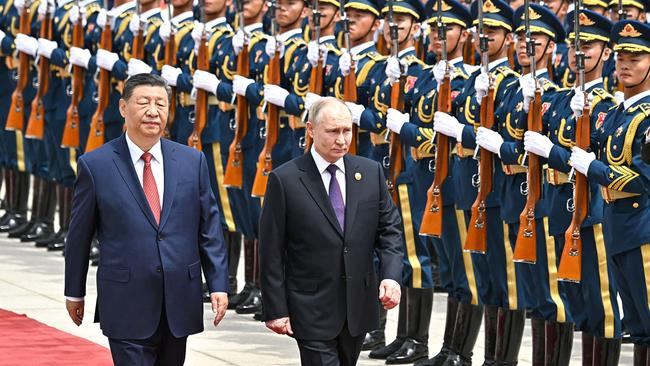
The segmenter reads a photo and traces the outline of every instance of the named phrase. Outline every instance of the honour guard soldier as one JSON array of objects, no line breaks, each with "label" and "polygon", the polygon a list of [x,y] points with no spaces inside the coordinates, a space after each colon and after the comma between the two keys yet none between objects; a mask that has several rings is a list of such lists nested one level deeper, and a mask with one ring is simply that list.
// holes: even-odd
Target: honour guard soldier
[{"label": "honour guard soldier", "polygon": [[[454,161],[454,175],[453,179],[456,207],[465,211],[464,218],[468,227],[482,220],[485,228],[482,241],[474,236],[465,236],[465,242],[461,243],[464,248],[475,252],[471,255],[478,291],[478,297],[484,305],[485,333],[485,359],[493,362],[497,359],[496,350],[500,349],[499,361],[516,360],[523,329],[523,311],[517,310],[518,295],[516,286],[508,285],[516,283],[510,243],[504,240],[503,226],[500,220],[500,204],[496,193],[487,192],[480,202],[476,202],[481,184],[498,187],[504,178],[499,168],[489,172],[478,172],[478,163],[473,158],[476,148],[476,130],[487,116],[481,114],[481,109],[500,104],[505,98],[509,85],[516,81],[519,75],[509,67],[507,54],[513,39],[513,12],[507,3],[499,0],[488,0],[483,2],[477,1],[471,7],[473,22],[477,27],[477,44],[481,45],[482,62],[481,71],[473,73],[466,82],[464,88],[452,103],[453,116],[438,111],[434,118],[434,129],[439,133],[445,134],[457,140]],[[443,358],[451,345],[458,302],[450,298],[447,308],[447,325],[442,350],[438,356]],[[486,212],[482,219],[472,216],[472,211],[482,204]],[[501,324],[508,324],[507,328],[501,330],[503,337],[497,337],[497,325],[499,318]],[[469,247],[476,241],[485,243],[485,248]],[[494,92],[488,99],[487,93],[491,86]],[[485,157],[492,159],[491,153]]]},{"label": "honour guard soldier", "polygon": [[129,22],[129,28],[132,39],[139,37],[140,31],[143,38],[137,42],[142,42],[143,59],[139,59],[134,56],[136,51],[132,49],[136,42],[133,39],[130,43],[132,47],[129,57],[127,67],[127,73],[129,77],[142,73],[159,73],[164,61],[157,58],[161,55],[156,51],[164,47],[161,37],[155,37],[163,23],[162,14],[159,2],[155,0],[140,0],[137,5],[139,9],[131,18]]},{"label": "honour guard soldier", "polygon": [[[537,156],[527,156],[523,147],[523,135],[526,130],[541,124],[541,114],[550,105],[546,101],[542,104],[540,94],[547,100],[558,88],[549,79],[546,66],[556,44],[564,40],[565,32],[561,23],[549,9],[526,1],[526,5],[519,8],[514,15],[518,60],[525,72],[516,85],[512,83],[504,101],[494,108],[498,133],[483,127],[478,128],[476,140],[479,146],[499,156],[505,176],[504,181],[498,188],[501,205],[501,217],[505,222],[504,235],[509,237],[513,249],[518,294],[517,305],[518,310],[530,309],[532,314],[533,364],[544,364],[545,354],[545,321],[561,323],[571,322],[570,314],[566,312],[564,294],[558,291],[555,243],[547,233],[546,204],[541,197],[542,186],[541,167]],[[522,314],[513,313],[517,318],[517,325],[523,326],[519,318]],[[510,346],[514,356],[517,351]],[[515,333],[519,334],[523,329],[519,328]]]},{"label": "honour guard soldier", "polygon": [[[552,78],[550,80],[561,86],[561,79],[565,74],[568,67],[568,56],[567,54],[568,50],[566,42],[559,42],[556,46],[554,54],[548,65],[549,74]],[[551,10],[559,20],[561,24],[566,25],[566,18],[569,8],[570,0],[549,0],[542,3]]]},{"label": "honour guard soldier", "polygon": [[[574,196],[574,186],[569,178],[571,167],[568,163],[570,155],[570,149],[576,142],[577,132],[583,128],[576,122],[583,113],[586,97],[590,113],[587,131],[594,136],[602,125],[608,110],[616,104],[613,96],[605,91],[601,75],[604,62],[609,58],[611,51],[608,46],[612,24],[606,17],[584,9],[577,18],[579,39],[576,43],[576,31],[569,33],[568,39],[570,43],[569,57],[571,70],[574,75],[585,75],[574,89],[564,89],[557,92],[550,101],[550,106],[542,118],[546,135],[527,130],[524,137],[524,146],[527,151],[547,159],[548,167],[546,171],[549,235],[553,236],[559,254],[567,246],[573,245],[571,241],[565,241],[565,234],[572,221],[572,212],[576,210]],[[577,329],[582,331],[583,360],[590,360],[593,353],[594,338],[612,341],[620,337],[621,326],[614,281],[611,271],[603,235],[602,210],[603,202],[598,185],[592,181],[590,189],[590,201],[588,215],[580,225],[578,236],[582,241],[582,276],[572,280],[580,283],[564,282],[560,283],[560,290],[566,292],[569,309]],[[554,347],[546,349],[547,357],[551,357],[558,364],[568,364],[571,346],[569,334],[573,332],[572,323],[557,323],[546,321],[546,334],[555,334],[560,341]],[[576,21],[575,12],[568,14],[568,25]],[[558,276],[563,280],[563,266],[560,265]],[[576,44],[581,45],[577,51]]]},{"label": "honour guard soldier", "polygon": [[[574,146],[570,158],[570,164],[590,181],[599,184],[605,202],[603,214],[603,233],[612,271],[623,306],[623,326],[630,334],[634,347],[634,365],[647,365],[648,346],[650,338],[650,311],[647,294],[650,283],[648,271],[644,269],[650,261],[650,231],[647,223],[650,218],[649,188],[650,166],[642,161],[641,150],[650,121],[650,27],[644,23],[632,20],[625,20],[614,24],[610,39],[616,45],[613,50],[617,52],[616,70],[620,83],[624,86],[625,100],[618,107],[609,111],[591,144],[593,152],[589,152]],[[617,364],[620,347],[620,339],[597,339],[594,350],[594,364]]]}]

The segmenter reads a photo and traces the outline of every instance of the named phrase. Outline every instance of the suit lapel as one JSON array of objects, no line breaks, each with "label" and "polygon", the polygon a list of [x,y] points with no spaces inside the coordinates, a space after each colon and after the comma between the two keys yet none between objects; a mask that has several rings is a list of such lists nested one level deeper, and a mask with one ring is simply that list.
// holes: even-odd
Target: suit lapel
[{"label": "suit lapel", "polygon": [[114,150],[116,154],[113,160],[117,168],[119,173],[133,196],[148,220],[153,227],[157,228],[158,226],[144,194],[143,189],[137,177],[127,145],[125,136],[122,135],[116,145]]},{"label": "suit lapel", "polygon": [[358,165],[352,162],[350,158],[346,155],[344,159],[345,166],[346,194],[345,221],[345,236],[347,237],[353,229],[353,225],[358,204],[358,199],[361,193],[361,179],[357,180],[354,175],[358,173]]},{"label": "suit lapel", "polygon": [[167,140],[161,138],[161,145],[163,157],[164,171],[164,193],[160,225],[161,230],[169,217],[171,208],[176,190],[177,182],[177,174],[175,174],[178,170],[176,166],[178,164],[174,154],[175,148],[169,144]]},{"label": "suit lapel", "polygon": [[334,211],[324,186],[320,173],[317,169],[316,165],[310,153],[306,153],[298,162],[299,168],[303,173],[300,177],[301,182],[306,188],[310,195],[316,203],[331,224],[342,237],[343,235],[342,230],[339,225]]}]

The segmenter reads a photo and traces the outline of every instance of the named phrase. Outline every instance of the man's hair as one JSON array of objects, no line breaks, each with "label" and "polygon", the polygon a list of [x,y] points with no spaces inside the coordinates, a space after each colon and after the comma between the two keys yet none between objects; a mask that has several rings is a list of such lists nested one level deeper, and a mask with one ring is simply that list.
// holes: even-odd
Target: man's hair
[{"label": "man's hair", "polygon": [[309,113],[309,120],[312,124],[316,125],[320,123],[322,118],[323,112],[326,110],[336,110],[340,112],[344,112],[344,115],[338,113],[338,117],[339,116],[349,120],[352,124],[352,115],[350,110],[346,104],[342,101],[336,98],[332,97],[323,97],[314,102],[310,108]]},{"label": "man's hair", "polygon": [[130,76],[125,82],[122,94],[122,99],[127,100],[131,97],[135,89],[140,86],[146,86],[161,87],[165,89],[169,98],[171,98],[171,90],[167,83],[165,79],[158,75],[146,73]]}]

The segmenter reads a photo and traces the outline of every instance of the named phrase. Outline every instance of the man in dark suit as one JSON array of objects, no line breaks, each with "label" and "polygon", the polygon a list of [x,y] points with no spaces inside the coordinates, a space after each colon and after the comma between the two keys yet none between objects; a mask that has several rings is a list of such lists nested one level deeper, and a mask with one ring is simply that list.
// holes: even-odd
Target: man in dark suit
[{"label": "man in dark suit", "polygon": [[[307,131],[314,141],[310,152],[279,167],[270,173],[260,223],[260,259],[262,292],[266,324],[274,332],[296,337],[303,365],[356,365],[365,333],[378,328],[379,311],[378,300],[387,310],[399,304],[402,272],[402,241],[399,215],[387,191],[382,169],[378,163],[362,157],[347,155],[352,133],[352,119],[350,111],[344,103],[334,98],[328,97],[320,99],[311,106]],[[373,262],[373,252],[380,258],[379,283]]]},{"label": "man in dark suit", "polygon": [[96,233],[102,249],[97,276],[98,301],[95,317],[109,341],[114,363],[118,365],[183,365],[187,335],[203,331],[203,316],[201,268],[211,293],[212,309],[216,314],[214,326],[223,318],[227,305],[228,276],[225,250],[216,202],[211,190],[206,162],[203,154],[191,148],[160,138],[167,122],[170,95],[165,81],[156,75],[142,74],[127,79],[119,106],[127,127],[124,135],[81,157],[78,162],[78,176],[75,184],[71,222],[66,245],[65,292],[67,309],[73,321],[79,326],[83,319],[87,270],[91,241]]}]

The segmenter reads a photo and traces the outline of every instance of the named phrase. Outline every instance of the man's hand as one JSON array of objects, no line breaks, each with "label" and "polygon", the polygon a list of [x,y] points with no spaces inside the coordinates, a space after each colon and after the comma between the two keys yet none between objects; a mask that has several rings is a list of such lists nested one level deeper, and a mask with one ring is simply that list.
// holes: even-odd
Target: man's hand
[{"label": "man's hand", "polygon": [[227,293],[223,292],[214,292],[210,294],[212,310],[216,315],[213,323],[215,327],[219,324],[224,317],[225,316],[228,304],[228,297]]},{"label": "man's hand", "polygon": [[401,290],[399,285],[396,281],[389,279],[385,279],[380,282],[379,288],[379,299],[382,304],[387,311],[399,305],[401,296]]},{"label": "man's hand", "polygon": [[84,314],[84,300],[76,301],[66,300],[66,308],[72,321],[78,326],[80,326],[83,320]]},{"label": "man's hand", "polygon": [[284,334],[292,336],[293,334],[289,317],[279,318],[280,319],[271,320],[266,322],[266,327],[278,334]]}]

